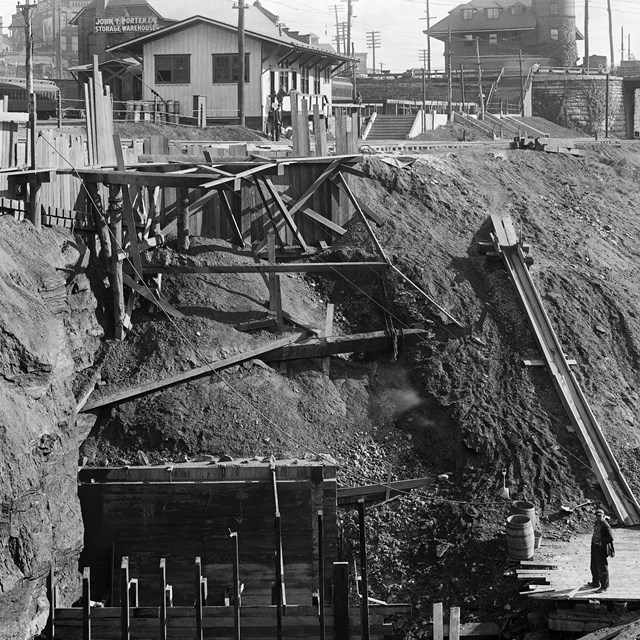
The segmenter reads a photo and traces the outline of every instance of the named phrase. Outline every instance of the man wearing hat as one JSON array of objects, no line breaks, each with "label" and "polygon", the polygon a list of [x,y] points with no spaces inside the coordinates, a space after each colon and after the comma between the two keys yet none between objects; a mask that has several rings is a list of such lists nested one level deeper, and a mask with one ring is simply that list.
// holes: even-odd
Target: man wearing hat
[{"label": "man wearing hat", "polygon": [[598,592],[604,592],[609,588],[608,557],[613,555],[613,537],[611,528],[605,517],[604,510],[598,508],[595,512],[595,518],[591,546],[591,561],[590,566],[592,577],[591,587],[600,587]]}]

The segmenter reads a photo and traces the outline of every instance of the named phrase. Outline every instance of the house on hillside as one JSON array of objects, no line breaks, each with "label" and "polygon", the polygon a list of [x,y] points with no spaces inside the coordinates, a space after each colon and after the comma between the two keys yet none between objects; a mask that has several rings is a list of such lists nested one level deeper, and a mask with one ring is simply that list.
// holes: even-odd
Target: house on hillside
[{"label": "house on hillside", "polygon": [[[152,100],[172,101],[182,115],[194,115],[195,105],[205,105],[207,121],[221,123],[238,121],[238,12],[232,0],[193,0],[181,3],[174,0],[145,0],[166,24],[156,30],[140,33],[106,49],[106,54],[114,58],[134,57],[142,61],[140,96],[130,97]],[[326,114],[331,101],[331,79],[336,72],[354,62],[351,58],[336,53],[330,46],[319,44],[315,36],[290,31],[277,23],[277,18],[258,3],[245,9],[245,85],[244,101],[247,126],[260,129],[264,128],[270,103],[269,96],[275,96],[281,88],[286,92],[295,89],[312,98],[312,103],[325,107]]]},{"label": "house on hillside", "polygon": [[576,41],[583,38],[576,27],[575,12],[575,0],[471,0],[452,9],[447,16],[424,32],[428,35],[445,43],[445,58],[456,71],[462,64],[465,69],[476,69],[479,57],[484,71],[498,72],[502,69],[515,71],[519,69],[521,55],[525,71],[535,64],[551,67],[574,67],[578,58]]}]

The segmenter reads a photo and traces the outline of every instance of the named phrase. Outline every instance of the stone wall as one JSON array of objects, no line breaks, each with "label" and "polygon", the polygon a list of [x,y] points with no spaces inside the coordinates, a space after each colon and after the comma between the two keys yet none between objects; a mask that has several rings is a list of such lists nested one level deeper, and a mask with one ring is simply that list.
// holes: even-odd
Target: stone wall
[{"label": "stone wall", "polygon": [[[533,114],[547,119],[560,125],[570,127],[592,135],[605,136],[606,88],[607,79],[605,75],[541,74],[534,76],[533,91]],[[609,81],[609,137],[626,138],[627,132],[623,94],[623,79],[618,77],[611,77]]]}]

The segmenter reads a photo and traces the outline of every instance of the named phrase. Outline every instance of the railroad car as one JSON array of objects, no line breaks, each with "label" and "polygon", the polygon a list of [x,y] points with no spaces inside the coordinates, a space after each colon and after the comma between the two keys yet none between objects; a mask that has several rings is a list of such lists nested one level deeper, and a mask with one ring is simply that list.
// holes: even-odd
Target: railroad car
[{"label": "railroad car", "polygon": [[[58,105],[58,97],[60,90],[58,86],[53,82],[45,80],[34,80],[33,84],[36,97],[36,103],[37,117],[40,119],[47,119],[56,116]],[[26,88],[26,80],[21,78],[0,78],[0,101],[6,96],[8,97],[8,112],[28,112],[29,104],[29,100]]]}]

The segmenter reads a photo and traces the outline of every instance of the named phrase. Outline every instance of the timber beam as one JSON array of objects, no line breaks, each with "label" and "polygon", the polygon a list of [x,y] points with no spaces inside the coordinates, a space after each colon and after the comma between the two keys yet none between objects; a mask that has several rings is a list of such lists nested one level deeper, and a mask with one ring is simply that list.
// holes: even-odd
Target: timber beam
[{"label": "timber beam", "polygon": [[361,271],[382,272],[389,269],[389,265],[385,262],[335,262],[268,264],[238,265],[190,266],[166,266],[158,264],[145,264],[142,271],[146,274],[211,274],[234,273],[318,273],[352,271]]},{"label": "timber beam", "polygon": [[[338,336],[330,336],[312,339],[299,343],[285,345],[266,354],[262,359],[267,362],[283,360],[314,358],[347,353],[355,353],[379,352],[392,349],[394,338],[386,331],[371,332]],[[420,329],[407,329],[395,336],[400,344],[400,348],[414,345],[427,339],[429,331]]]}]

